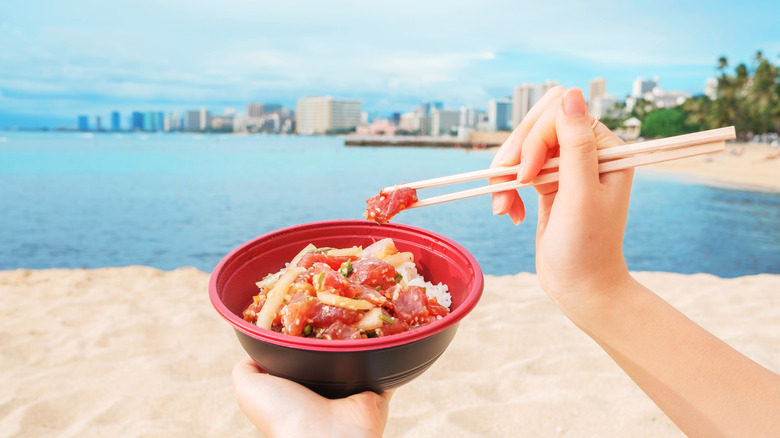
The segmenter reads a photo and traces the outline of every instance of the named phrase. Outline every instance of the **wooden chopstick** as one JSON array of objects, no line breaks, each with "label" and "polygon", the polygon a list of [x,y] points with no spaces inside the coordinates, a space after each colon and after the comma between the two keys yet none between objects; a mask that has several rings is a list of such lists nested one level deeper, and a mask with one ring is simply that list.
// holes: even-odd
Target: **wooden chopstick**
[{"label": "wooden chopstick", "polygon": [[[599,172],[602,173],[693,156],[721,151],[725,149],[725,140],[736,138],[734,126],[706,131],[599,150]],[[558,181],[560,172],[554,171],[539,176],[529,183],[520,183],[516,181],[510,181],[419,200],[407,208],[422,207],[461,199]],[[516,174],[520,166],[508,166],[488,169],[426,180],[389,187],[383,190],[388,191],[406,187],[417,189],[433,187],[492,177]],[[555,169],[559,163],[559,158],[551,158],[543,165],[542,169]]]},{"label": "wooden chopstick", "polygon": [[[735,130],[733,126],[660,139],[608,148],[599,150],[599,162],[677,148],[728,140],[736,138]],[[390,191],[401,188],[408,188],[421,189],[441,186],[494,177],[518,174],[520,165],[513,165],[486,169],[424,180],[387,187],[383,191]],[[543,164],[542,169],[548,169],[557,168],[560,160],[557,156],[549,159]]]}]

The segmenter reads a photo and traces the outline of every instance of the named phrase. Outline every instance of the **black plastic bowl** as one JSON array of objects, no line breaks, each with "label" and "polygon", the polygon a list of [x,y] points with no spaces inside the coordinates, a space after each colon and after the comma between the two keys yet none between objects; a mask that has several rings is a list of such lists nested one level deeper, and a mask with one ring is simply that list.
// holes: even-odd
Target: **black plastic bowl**
[{"label": "black plastic bowl", "polygon": [[[270,374],[293,380],[328,398],[338,398],[369,390],[379,393],[406,384],[428,369],[445,350],[455,335],[459,321],[475,307],[483,291],[483,274],[474,257],[460,245],[442,236],[420,228],[395,223],[380,225],[364,220],[340,220],[299,225],[270,233],[243,244],[229,254],[217,265],[210,278],[209,293],[212,304],[224,319],[233,326],[242,346],[261,368]],[[255,283],[268,274],[278,271],[309,243],[319,247],[338,247],[367,246],[376,241],[387,237],[392,238],[399,250],[412,252],[419,272],[428,281],[447,284],[452,298],[451,313],[442,319],[408,332],[385,337],[356,340],[323,340],[291,336],[260,328],[243,320],[241,315],[258,291]]]}]

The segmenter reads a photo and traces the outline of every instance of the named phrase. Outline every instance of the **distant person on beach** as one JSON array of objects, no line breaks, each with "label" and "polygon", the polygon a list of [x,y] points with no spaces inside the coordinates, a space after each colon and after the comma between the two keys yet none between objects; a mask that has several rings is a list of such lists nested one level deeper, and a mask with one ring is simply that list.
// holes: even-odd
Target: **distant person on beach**
[{"label": "distant person on beach", "polygon": [[[539,196],[539,218],[537,227],[536,270],[543,289],[570,320],[597,342],[686,435],[706,437],[767,437],[780,435],[780,375],[764,368],[716,338],[631,277],[623,255],[622,246],[634,170],[630,169],[599,175],[597,149],[624,143],[601,123],[593,124],[580,89],[555,87],[538,102],[495,155],[493,166],[522,164],[517,178],[524,182],[534,180],[546,158],[560,149],[560,182],[536,186]],[[293,382],[267,375],[248,357],[235,366],[233,376],[237,402],[253,424],[270,437],[303,436],[381,436],[386,423],[391,394],[364,393],[340,400],[328,400]],[[508,216],[517,225],[525,218],[525,207],[516,190],[493,195],[493,213]],[[494,178],[493,184],[513,178]]]}]

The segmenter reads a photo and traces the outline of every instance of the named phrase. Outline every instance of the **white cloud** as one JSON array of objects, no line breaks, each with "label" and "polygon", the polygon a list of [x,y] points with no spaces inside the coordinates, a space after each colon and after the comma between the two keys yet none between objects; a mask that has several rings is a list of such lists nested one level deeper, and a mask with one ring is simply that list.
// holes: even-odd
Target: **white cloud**
[{"label": "white cloud", "polygon": [[[719,18],[711,10],[679,13],[656,2],[613,4],[605,0],[528,3],[504,0],[482,2],[398,0],[393,2],[344,1],[318,2],[294,1],[270,3],[250,0],[214,2],[175,0],[161,3],[150,0],[92,5],[78,0],[66,3],[54,2],[43,8],[21,2],[0,7],[8,19],[0,24],[0,87],[32,94],[111,99],[192,102],[295,97],[305,93],[341,94],[373,96],[375,102],[409,101],[414,97],[467,103],[491,97],[486,90],[509,89],[518,82],[577,75],[577,71],[624,71],[677,66],[688,75],[695,68],[713,65],[717,56],[704,48],[712,40],[738,39],[750,35],[736,17]],[[745,48],[745,58],[760,48],[770,57],[779,51],[776,35],[755,37],[762,44]],[[735,22],[725,38],[722,22]]]}]

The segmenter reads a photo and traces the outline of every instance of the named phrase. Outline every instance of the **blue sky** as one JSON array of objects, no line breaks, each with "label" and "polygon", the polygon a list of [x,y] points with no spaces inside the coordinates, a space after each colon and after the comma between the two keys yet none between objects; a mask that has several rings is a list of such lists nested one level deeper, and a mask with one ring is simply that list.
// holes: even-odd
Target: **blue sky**
[{"label": "blue sky", "polygon": [[293,107],[297,98],[312,94],[362,99],[364,110],[381,115],[412,110],[422,100],[437,100],[452,108],[470,104],[484,109],[488,99],[510,95],[514,85],[555,79],[565,86],[587,87],[590,80],[600,75],[607,80],[608,92],[619,98],[626,97],[636,76],[659,76],[662,89],[701,93],[706,79],[715,76],[717,59],[725,55],[733,66],[742,61],[749,64],[758,49],[776,65],[780,59],[780,8],[775,1],[643,1],[639,2],[575,1],[366,1],[174,1],[69,1],[0,2],[0,127],[37,120],[74,125],[76,114],[102,115],[106,121],[110,110],[172,111],[205,106],[217,114],[232,106],[242,113],[247,102],[277,102]]}]

